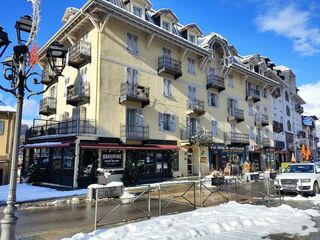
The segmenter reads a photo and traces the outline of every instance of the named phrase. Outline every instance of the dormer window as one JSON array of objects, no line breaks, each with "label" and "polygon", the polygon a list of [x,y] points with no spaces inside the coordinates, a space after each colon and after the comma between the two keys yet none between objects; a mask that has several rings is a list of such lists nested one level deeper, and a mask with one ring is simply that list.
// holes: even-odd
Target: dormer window
[{"label": "dormer window", "polygon": [[194,34],[190,34],[189,32],[189,41],[195,44],[196,44],[196,36]]},{"label": "dormer window", "polygon": [[135,5],[133,5],[133,14],[141,18],[142,18],[143,11],[142,7]]},{"label": "dormer window", "polygon": [[252,71],[254,71],[254,68],[253,64],[249,64],[249,69]]},{"label": "dormer window", "polygon": [[162,28],[166,30],[167,31],[171,32],[171,23],[169,21],[163,20],[162,21]]}]

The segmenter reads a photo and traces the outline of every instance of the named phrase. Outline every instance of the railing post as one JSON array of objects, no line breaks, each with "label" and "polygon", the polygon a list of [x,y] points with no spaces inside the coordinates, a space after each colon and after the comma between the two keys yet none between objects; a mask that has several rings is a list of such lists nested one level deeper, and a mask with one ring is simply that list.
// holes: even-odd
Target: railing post
[{"label": "railing post", "polygon": [[151,189],[149,184],[148,189],[148,219],[150,219],[151,215],[151,200],[150,191]]},{"label": "railing post", "polygon": [[237,204],[239,202],[238,193],[238,184],[236,180],[235,184],[236,194],[236,198]]},{"label": "railing post", "polygon": [[196,205],[196,183],[194,180],[193,184],[193,188],[194,202],[194,208],[196,211],[197,206]]},{"label": "railing post", "polygon": [[199,180],[200,186],[200,197],[199,195],[200,203],[200,208],[203,208],[202,194],[202,186],[201,179]]},{"label": "railing post", "polygon": [[97,228],[97,221],[98,207],[98,190],[100,189],[96,188],[95,191],[95,198],[96,196],[95,203],[95,216],[94,220],[95,218],[94,222],[95,220],[94,225],[94,229],[96,232]]},{"label": "railing post", "polygon": [[161,198],[161,186],[159,183],[158,190],[158,213],[160,217],[162,213]]},{"label": "railing post", "polygon": [[279,199],[280,207],[282,205],[281,200],[281,193],[280,184],[280,180],[279,179],[277,180],[278,184],[278,189]]},{"label": "railing post", "polygon": [[268,205],[270,205],[270,185],[269,187],[270,181],[270,175],[267,179],[267,189],[268,201]]}]

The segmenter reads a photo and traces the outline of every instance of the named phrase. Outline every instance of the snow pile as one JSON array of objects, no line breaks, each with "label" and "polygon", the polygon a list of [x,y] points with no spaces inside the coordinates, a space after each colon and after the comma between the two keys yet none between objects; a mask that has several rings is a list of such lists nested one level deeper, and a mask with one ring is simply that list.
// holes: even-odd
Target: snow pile
[{"label": "snow pile", "polygon": [[[23,202],[39,200],[47,199],[64,197],[73,196],[83,195],[86,194],[87,190],[86,189],[67,191],[60,191],[43,187],[34,186],[26,184],[17,184],[17,202]],[[0,203],[6,201],[8,193],[8,185],[2,185],[4,186],[0,186]]]},{"label": "snow pile", "polygon": [[284,201],[311,201],[313,204],[318,205],[320,204],[320,196],[318,193],[318,195],[311,197],[306,197],[299,195],[293,197],[289,197],[289,196],[284,197]]},{"label": "snow pile", "polygon": [[124,186],[123,182],[120,182],[115,181],[111,182],[105,185],[101,184],[92,184],[88,186],[88,189],[92,189],[90,188],[97,189],[109,187],[122,187]]},{"label": "snow pile", "polygon": [[269,234],[282,233],[306,235],[312,232],[316,232],[315,223],[311,218],[319,215],[318,211],[306,211],[293,208],[287,205],[283,205],[275,208],[268,208],[264,206],[257,206],[245,204],[242,205],[234,202],[230,202],[216,207],[200,209],[190,212],[167,216],[158,217],[147,221],[129,224],[119,227],[107,230],[99,230],[88,234],[80,233],[70,238],[73,240],[99,239],[126,240],[145,240],[149,239],[158,240],[176,240],[195,239],[199,240],[210,239],[222,239],[226,240],[237,239],[261,239]]}]

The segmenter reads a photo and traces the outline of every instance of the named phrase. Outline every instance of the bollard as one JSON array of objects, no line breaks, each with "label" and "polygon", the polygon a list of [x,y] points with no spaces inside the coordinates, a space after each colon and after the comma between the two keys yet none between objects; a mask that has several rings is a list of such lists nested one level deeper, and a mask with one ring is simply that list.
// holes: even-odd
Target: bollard
[{"label": "bollard", "polygon": [[149,184],[148,191],[148,219],[150,219],[151,215],[151,201],[150,190],[150,186]]},{"label": "bollard", "polygon": [[196,204],[196,183],[194,180],[193,185],[194,190],[193,188],[194,202],[194,207],[195,211],[197,207]]},{"label": "bollard", "polygon": [[278,189],[279,199],[280,207],[282,205],[281,200],[281,193],[280,184],[280,180],[279,179],[277,180],[278,184]]},{"label": "bollard", "polygon": [[203,208],[202,195],[202,187],[201,178],[199,182],[200,184],[200,208]]},{"label": "bollard", "polygon": [[159,183],[158,192],[158,206],[159,208],[158,213],[160,217],[161,215],[162,210],[161,203],[161,186]]},{"label": "bollard", "polygon": [[267,191],[268,201],[268,205],[270,205],[270,179],[268,176],[267,181]]},{"label": "bollard", "polygon": [[97,188],[95,191],[95,218],[94,229],[96,232],[97,228],[97,219],[98,205],[98,193],[99,189]]}]

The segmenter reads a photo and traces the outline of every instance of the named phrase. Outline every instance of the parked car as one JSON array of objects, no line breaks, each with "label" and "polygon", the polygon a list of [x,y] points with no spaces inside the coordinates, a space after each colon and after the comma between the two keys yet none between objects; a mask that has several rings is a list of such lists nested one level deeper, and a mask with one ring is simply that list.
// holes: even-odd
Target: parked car
[{"label": "parked car", "polygon": [[315,195],[319,193],[320,175],[320,162],[313,163],[299,163],[291,164],[287,167],[283,173],[276,177],[274,184],[277,191],[286,192],[295,192],[305,194],[310,194]]}]

